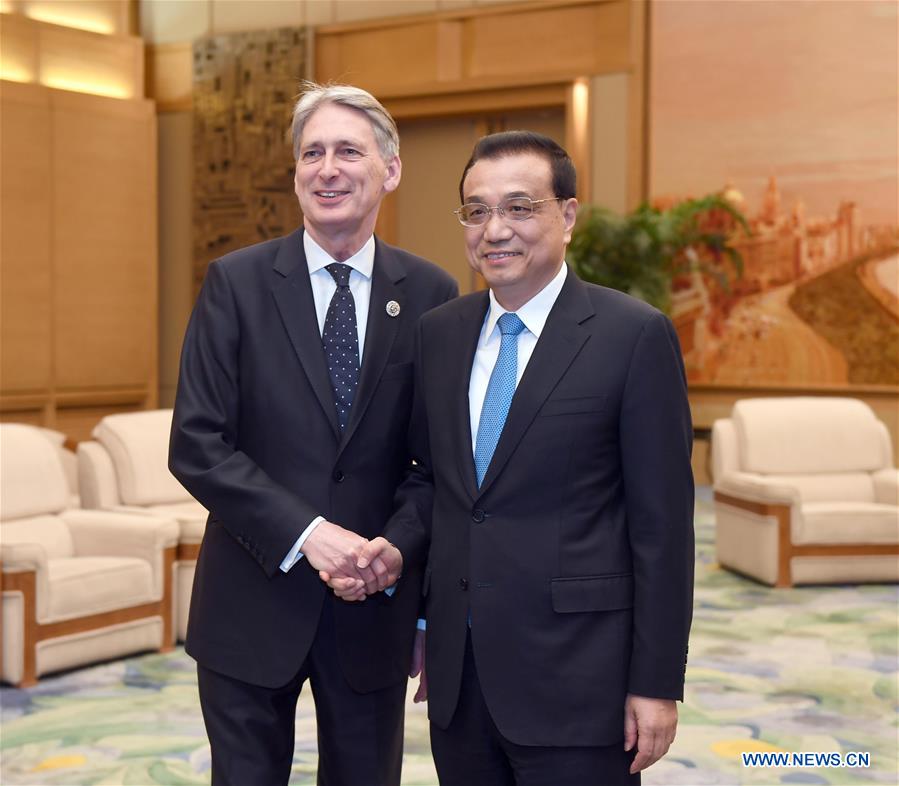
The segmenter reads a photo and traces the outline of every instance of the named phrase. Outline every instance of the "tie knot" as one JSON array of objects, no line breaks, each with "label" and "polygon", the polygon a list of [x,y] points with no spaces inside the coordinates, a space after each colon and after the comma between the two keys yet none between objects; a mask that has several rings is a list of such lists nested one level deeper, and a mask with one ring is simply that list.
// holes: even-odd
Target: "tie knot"
[{"label": "tie knot", "polygon": [[329,272],[334,279],[338,287],[348,287],[350,275],[352,269],[349,265],[342,263],[332,263],[327,265],[325,269]]},{"label": "tie knot", "polygon": [[517,335],[521,333],[525,326],[517,314],[509,312],[499,317],[498,324],[500,330],[503,335]]}]

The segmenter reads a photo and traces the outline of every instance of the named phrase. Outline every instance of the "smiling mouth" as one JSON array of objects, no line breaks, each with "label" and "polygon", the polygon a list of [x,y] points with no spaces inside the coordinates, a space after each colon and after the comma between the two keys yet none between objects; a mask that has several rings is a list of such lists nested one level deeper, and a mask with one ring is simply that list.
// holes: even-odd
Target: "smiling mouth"
[{"label": "smiling mouth", "polygon": [[319,197],[325,199],[335,199],[348,193],[350,193],[346,191],[316,191],[315,194]]},{"label": "smiling mouth", "polygon": [[505,251],[503,252],[489,252],[484,255],[487,260],[494,261],[499,261],[516,256],[518,256],[518,252]]}]

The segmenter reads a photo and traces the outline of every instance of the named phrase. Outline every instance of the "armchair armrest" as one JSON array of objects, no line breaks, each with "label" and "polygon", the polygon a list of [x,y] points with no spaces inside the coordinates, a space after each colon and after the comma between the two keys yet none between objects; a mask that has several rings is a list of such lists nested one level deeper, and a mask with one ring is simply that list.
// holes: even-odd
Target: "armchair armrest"
[{"label": "armchair armrest", "polygon": [[715,484],[714,491],[762,504],[791,506],[800,503],[800,497],[799,490],[780,481],[772,481],[761,475],[753,473],[737,472],[728,473]]},{"label": "armchair armrest", "polygon": [[40,544],[23,542],[1,542],[0,547],[0,560],[3,572],[19,572],[26,571],[45,572],[47,568],[47,557],[45,549]]},{"label": "armchair armrest", "polygon": [[[33,613],[40,619],[46,617],[49,602],[47,557],[45,548],[38,543],[18,542],[2,542],[0,546],[0,561],[3,573],[2,582],[3,591],[22,591],[26,596],[26,604],[28,601],[25,586],[33,586],[35,594],[35,608]],[[34,574],[33,585],[29,583],[33,580],[25,574]]]},{"label": "armchair armrest", "polygon": [[178,525],[174,520],[141,515],[91,510],[68,510],[59,514],[71,532],[75,556],[108,556],[133,557],[146,560],[152,566],[155,587],[161,594],[164,587],[164,549],[176,547],[178,538]]},{"label": "armchair armrest", "polygon": [[877,503],[899,506],[899,469],[891,468],[886,468],[873,473],[872,477],[875,491],[875,499]]}]

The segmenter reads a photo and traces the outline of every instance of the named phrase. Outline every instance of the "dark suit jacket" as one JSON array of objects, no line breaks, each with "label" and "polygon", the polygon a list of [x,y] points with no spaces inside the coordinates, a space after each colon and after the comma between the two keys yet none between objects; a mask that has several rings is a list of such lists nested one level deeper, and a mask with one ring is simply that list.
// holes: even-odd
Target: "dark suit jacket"
[{"label": "dark suit jacket", "polygon": [[[501,734],[519,745],[618,745],[622,739],[625,692],[672,699],[681,698],[692,604],[693,546],[693,486],[690,461],[692,434],[684,371],[674,328],[664,314],[619,292],[583,283],[570,271],[513,398],[507,420],[481,489],[476,485],[469,420],[468,387],[473,359],[489,300],[486,292],[463,297],[430,312],[422,319],[417,356],[416,421],[423,421],[419,470],[405,485],[410,497],[388,526],[386,536],[400,548],[408,565],[428,554],[425,580],[430,718],[442,728],[449,724],[457,701],[470,611],[472,641],[482,692]],[[418,508],[411,491],[434,481],[433,512]]]},{"label": "dark suit jacket", "polygon": [[[210,512],[195,575],[186,649],[204,667],[266,688],[283,685],[297,673],[313,640],[327,589],[304,558],[286,574],[278,567],[304,528],[319,514],[369,538],[379,535],[392,510],[394,493],[410,462],[405,438],[412,401],[412,357],[416,324],[422,313],[456,295],[458,287],[448,274],[426,261],[376,240],[370,308],[359,385],[345,434],[339,432],[300,230],[292,234],[237,251],[211,263],[186,333],[170,446],[170,470]],[[333,601],[341,667],[350,684],[359,691],[376,690],[406,678],[420,597],[420,579],[410,567],[392,598],[380,594],[359,605]],[[384,308],[391,299],[401,305],[400,315],[391,318]]]}]

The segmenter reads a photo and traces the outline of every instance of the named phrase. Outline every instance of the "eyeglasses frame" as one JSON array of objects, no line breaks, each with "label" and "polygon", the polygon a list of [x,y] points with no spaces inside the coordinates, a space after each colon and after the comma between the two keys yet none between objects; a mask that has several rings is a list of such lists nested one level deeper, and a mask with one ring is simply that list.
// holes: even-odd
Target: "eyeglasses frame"
[{"label": "eyeglasses frame", "polygon": [[[490,220],[491,216],[495,210],[502,218],[514,221],[522,221],[530,219],[534,213],[533,206],[547,202],[554,201],[562,201],[565,197],[554,197],[537,200],[533,200],[528,197],[520,196],[522,197],[509,197],[501,202],[507,202],[513,199],[526,199],[532,204],[532,210],[530,215],[520,218],[515,218],[506,214],[500,203],[492,207],[483,203],[476,202],[468,203],[453,211],[462,226],[469,228],[475,228],[485,226]],[[473,224],[465,222],[462,217],[462,211],[466,206],[477,205],[482,206],[488,210],[487,218],[481,223]]]}]

